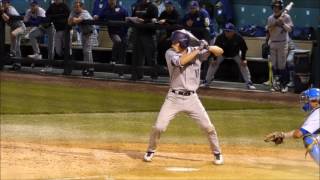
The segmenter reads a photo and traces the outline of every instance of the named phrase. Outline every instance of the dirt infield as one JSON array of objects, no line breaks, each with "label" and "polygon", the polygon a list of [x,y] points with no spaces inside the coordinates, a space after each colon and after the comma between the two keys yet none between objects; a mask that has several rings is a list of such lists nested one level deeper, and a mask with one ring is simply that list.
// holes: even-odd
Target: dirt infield
[{"label": "dirt infield", "polygon": [[146,144],[130,143],[123,143],[67,142],[26,142],[7,140],[2,140],[1,145],[1,179],[59,179],[63,180],[84,179],[102,179],[106,180],[131,179],[162,179],[166,180],[195,179],[275,179],[283,180],[288,179],[306,180],[311,179],[315,180],[319,179],[319,170],[317,166],[310,158],[304,159],[304,150],[288,150],[272,148],[241,147],[223,146],[225,158],[225,165],[221,166],[214,166],[211,161],[211,156],[208,152],[208,147],[204,145],[182,145],[162,144],[152,163],[146,163],[142,161],[143,154]]},{"label": "dirt infield", "polygon": [[[101,80],[85,79],[76,77],[66,76],[52,76],[42,75],[26,74],[5,72],[1,72],[0,75],[2,80],[18,80],[31,82],[38,83],[44,83],[66,85],[83,87],[94,88],[107,88],[122,89],[126,90],[129,89],[136,92],[150,92],[166,94],[168,90],[168,86],[164,85],[144,83],[138,83],[130,81],[109,81]],[[198,91],[201,96],[210,96],[221,97],[229,99],[243,99],[256,101],[263,102],[273,102],[290,104],[291,103],[296,104],[299,98],[297,94],[289,93],[284,94],[276,92],[266,92],[244,91],[228,90],[218,89],[214,89],[200,88]]]}]

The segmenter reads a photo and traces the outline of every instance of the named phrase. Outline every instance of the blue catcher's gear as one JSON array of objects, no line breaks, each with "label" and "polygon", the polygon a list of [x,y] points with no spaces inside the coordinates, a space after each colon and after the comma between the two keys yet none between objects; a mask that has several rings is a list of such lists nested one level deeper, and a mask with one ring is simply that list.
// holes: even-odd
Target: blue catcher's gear
[{"label": "blue catcher's gear", "polygon": [[181,48],[185,49],[186,48],[189,46],[190,39],[189,35],[182,32],[178,30],[176,32],[175,30],[172,34],[170,40],[171,38],[172,43],[178,43],[176,42],[180,43]]},{"label": "blue catcher's gear", "polygon": [[304,144],[307,150],[306,153],[306,156],[308,152],[309,153],[313,160],[319,165],[320,165],[320,136],[318,135],[313,135],[307,134],[309,135],[304,136],[303,141],[304,139]]},{"label": "blue catcher's gear", "polygon": [[320,89],[316,88],[311,88],[301,93],[300,100],[301,98],[301,102],[305,103],[304,104],[302,108],[303,110],[307,112],[307,111],[311,111],[312,109],[312,105],[311,107],[310,101],[316,101],[320,102]]}]

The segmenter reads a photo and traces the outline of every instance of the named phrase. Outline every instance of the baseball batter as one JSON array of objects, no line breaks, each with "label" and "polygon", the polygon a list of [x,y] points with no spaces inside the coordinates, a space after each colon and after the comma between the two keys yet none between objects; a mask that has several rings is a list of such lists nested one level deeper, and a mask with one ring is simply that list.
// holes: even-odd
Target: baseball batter
[{"label": "baseball batter", "polygon": [[171,48],[167,50],[165,55],[170,77],[170,88],[164,103],[161,108],[154,126],[150,135],[149,146],[143,160],[147,162],[151,162],[156,150],[158,141],[160,138],[160,134],[166,130],[171,120],[180,112],[185,112],[204,130],[207,135],[211,148],[212,152],[214,155],[214,164],[220,165],[224,162],[215,128],[211,122],[209,117],[205,109],[200,101],[196,92],[199,86],[200,80],[200,69],[202,61],[207,60],[210,53],[212,53],[217,56],[222,55],[223,50],[217,46],[209,46],[204,40],[200,41],[200,46],[194,47],[189,47],[190,35],[184,30],[177,30],[172,33],[171,39],[172,43]]},{"label": "baseball batter", "polygon": [[320,165],[320,89],[316,88],[311,88],[301,93],[301,99],[304,103],[302,109],[307,112],[310,112],[304,122],[300,128],[287,132],[275,132],[267,135],[265,141],[267,142],[272,141],[277,144],[281,144],[285,138],[299,138],[303,137],[304,144],[307,151],[306,154],[309,153],[310,155],[317,164]]},{"label": "baseball batter", "polygon": [[[274,76],[273,79],[280,82],[280,91],[284,93],[288,91],[287,83],[288,77],[286,70],[286,62],[288,51],[288,47],[289,35],[288,33],[292,31],[293,25],[290,15],[286,14],[282,14],[283,4],[283,0],[272,0],[272,6],[273,14],[268,17],[267,26],[268,31],[270,36],[269,40],[270,50],[270,59],[272,63],[272,68]],[[279,89],[274,89],[277,90]]]}]

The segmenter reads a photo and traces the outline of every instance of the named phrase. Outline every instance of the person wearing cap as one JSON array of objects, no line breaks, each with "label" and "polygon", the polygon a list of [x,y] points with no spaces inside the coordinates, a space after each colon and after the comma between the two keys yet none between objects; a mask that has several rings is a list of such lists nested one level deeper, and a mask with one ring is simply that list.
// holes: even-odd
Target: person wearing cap
[{"label": "person wearing cap", "polygon": [[[269,39],[270,53],[270,59],[272,63],[273,79],[271,91],[279,91],[285,93],[289,90],[287,85],[289,77],[286,68],[286,63],[288,52],[289,33],[292,31],[294,25],[289,14],[282,14],[284,6],[283,0],[272,0],[271,7],[273,11],[273,14],[269,16],[267,20],[267,24],[266,28],[270,35]],[[277,85],[280,84],[280,87]]]},{"label": "person wearing cap", "polygon": [[38,59],[42,58],[37,40],[39,37],[43,37],[46,33],[48,37],[48,45],[47,47],[48,51],[48,55],[49,65],[40,71],[43,72],[52,72],[52,66],[54,58],[56,52],[59,57],[63,56],[63,50],[65,39],[65,30],[70,30],[70,27],[68,26],[67,19],[70,13],[70,10],[66,4],[61,0],[55,0],[50,5],[46,11],[46,21],[42,23],[39,29],[30,33],[29,37],[33,48],[34,54],[28,56],[29,58]]},{"label": "person wearing cap", "polygon": [[218,35],[215,41],[215,45],[219,46],[220,47],[224,50],[223,56],[215,57],[209,66],[204,84],[206,86],[210,84],[210,83],[214,78],[214,76],[219,67],[219,66],[223,61],[225,58],[232,59],[237,63],[240,69],[242,76],[245,81],[246,85],[248,89],[252,90],[256,89],[254,85],[252,84],[250,72],[247,65],[246,54],[246,53],[248,49],[245,41],[241,35],[236,32],[236,27],[231,23],[227,23],[224,28],[222,34]]},{"label": "person wearing cap", "polygon": [[196,30],[192,29],[191,32],[199,39],[204,39],[207,41],[211,40],[210,39],[210,31],[209,27],[210,23],[210,18],[208,13],[205,9],[201,8],[200,7],[198,1],[191,1],[189,5],[189,12],[186,14],[185,15],[182,20],[182,25],[186,26],[188,28],[198,28],[198,30]]},{"label": "person wearing cap", "polygon": [[185,113],[200,126],[209,141],[211,153],[213,154],[213,164],[218,165],[224,165],[224,160],[218,137],[217,132],[198,96],[197,91],[200,81],[201,64],[208,59],[209,54],[213,54],[219,56],[224,52],[219,46],[208,46],[208,44],[205,40],[200,41],[199,46],[193,47],[190,46],[190,41],[193,35],[185,30],[177,30],[172,33],[171,40],[171,47],[166,51],[165,55],[170,78],[170,88],[151,131],[149,138],[149,144],[146,152],[143,158],[144,162],[152,162],[158,146],[161,135],[165,132],[171,121],[175,118],[178,113],[183,112]]},{"label": "person wearing cap", "polygon": [[[10,0],[2,0],[3,6],[1,10],[1,17],[7,24],[10,28],[10,44],[11,42],[10,49],[10,57],[21,57],[21,53],[20,44],[22,35],[25,33],[26,29],[25,24],[19,19],[13,18],[16,16],[20,16],[20,15],[16,9],[11,5]],[[14,63],[11,69],[14,70],[19,70],[21,67],[21,63]]]},{"label": "person wearing cap", "polygon": [[[144,66],[146,61],[148,66],[152,66],[155,70],[152,72],[151,77],[153,79],[157,79],[158,77],[155,67],[156,68],[157,63],[156,60],[157,47],[156,49],[156,30],[154,29],[142,27],[134,27],[132,30],[133,37],[132,38],[133,45],[132,48],[133,52],[132,57],[132,62],[133,66],[131,80],[139,80],[143,78],[143,73],[142,69],[138,69],[139,66]],[[150,0],[142,0],[137,2],[139,3],[136,5],[132,14],[132,17],[135,17],[136,21],[133,23],[144,24],[153,24],[157,21],[158,15],[158,9],[156,5]]]},{"label": "person wearing cap", "polygon": [[37,0],[32,0],[30,3],[30,7],[26,12],[24,18],[24,22],[26,25],[27,26],[32,27],[36,27],[40,26],[42,20],[46,17],[45,14],[45,10],[41,7],[39,5]]},{"label": "person wearing cap", "polygon": [[73,6],[73,10],[70,14],[68,20],[68,24],[71,26],[79,26],[79,27],[81,34],[83,57],[84,61],[88,64],[88,66],[82,70],[82,75],[85,76],[94,76],[93,58],[92,53],[92,40],[91,42],[93,32],[94,30],[94,26],[89,24],[82,24],[83,21],[88,20],[93,20],[93,18],[88,11],[84,9],[84,3],[77,1],[79,2],[75,2]]},{"label": "person wearing cap", "polygon": [[[166,0],[164,1],[165,5],[165,10],[161,13],[159,18],[158,19],[158,23],[164,26],[171,25],[177,25],[179,22],[180,17],[179,13],[174,6],[172,0]],[[158,45],[158,58],[157,56],[158,64],[161,65],[166,65],[165,58],[164,53],[165,55],[166,50],[170,48],[171,44],[170,37],[173,30],[169,29],[167,30],[161,30],[159,34]]]},{"label": "person wearing cap", "polygon": [[[46,13],[44,9],[41,7],[39,5],[37,0],[32,0],[30,3],[30,7],[26,12],[24,18],[24,22],[28,28],[27,29],[28,32],[25,37],[29,40],[29,36],[33,31],[37,31],[40,27],[46,16],[45,13]],[[30,58],[37,59],[42,59],[42,55],[39,53],[39,54],[31,55],[27,56]]]}]

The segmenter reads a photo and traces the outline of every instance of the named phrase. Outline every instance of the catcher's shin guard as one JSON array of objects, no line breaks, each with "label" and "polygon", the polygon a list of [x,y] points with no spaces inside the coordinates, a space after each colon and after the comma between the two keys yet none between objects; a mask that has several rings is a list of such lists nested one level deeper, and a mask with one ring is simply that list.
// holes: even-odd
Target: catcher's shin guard
[{"label": "catcher's shin guard", "polygon": [[306,154],[309,153],[313,160],[319,165],[320,165],[320,135],[308,135],[304,137],[304,143],[307,151]]}]

